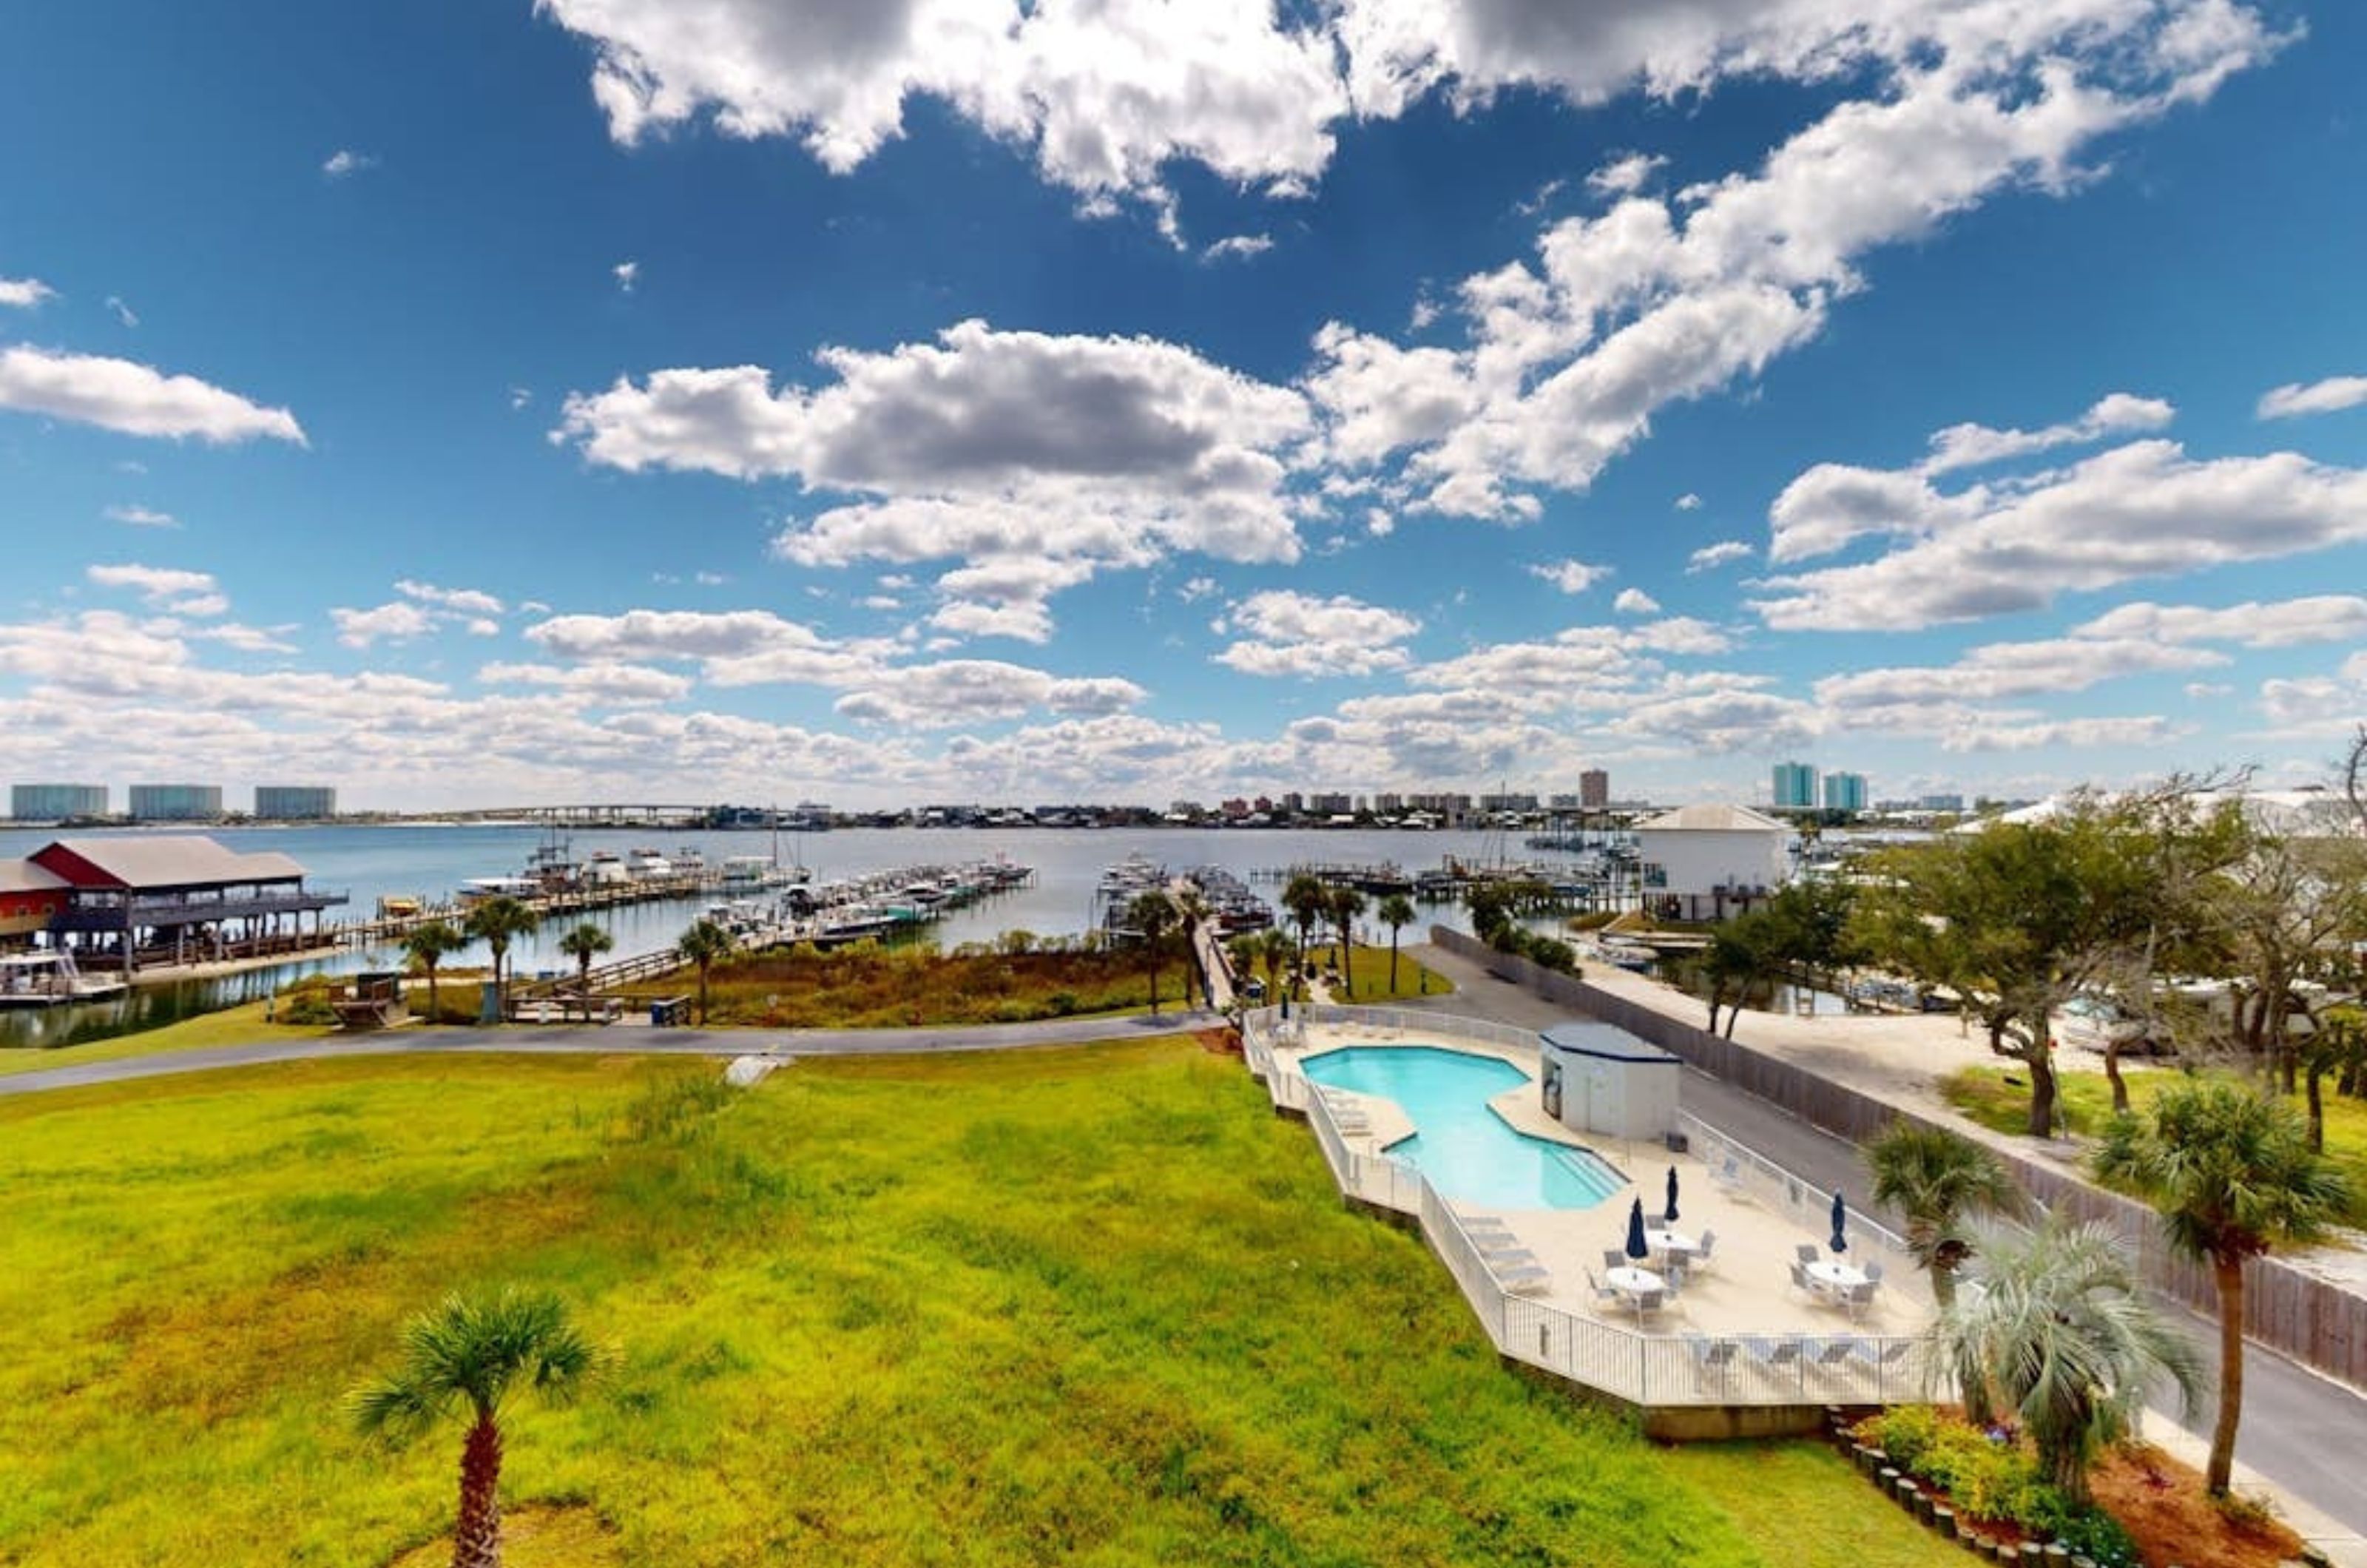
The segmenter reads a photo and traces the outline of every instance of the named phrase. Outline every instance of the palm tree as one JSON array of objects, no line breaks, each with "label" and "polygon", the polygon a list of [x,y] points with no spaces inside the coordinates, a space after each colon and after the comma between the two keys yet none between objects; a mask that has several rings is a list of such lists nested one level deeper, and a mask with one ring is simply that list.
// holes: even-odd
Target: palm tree
[{"label": "palm tree", "polygon": [[1281,902],[1299,929],[1296,969],[1303,974],[1308,948],[1313,931],[1328,907],[1328,891],[1325,884],[1310,874],[1299,873],[1292,876],[1285,885]]},{"label": "palm tree", "polygon": [[1974,1249],[1965,1221],[1982,1215],[2020,1217],[2024,1200],[1999,1156],[1988,1147],[1945,1129],[1900,1120],[1867,1144],[1863,1154],[1873,1179],[1873,1198],[1905,1216],[1907,1243],[1920,1266],[1929,1271],[1934,1298],[1943,1312],[1954,1301],[1956,1271]]},{"label": "palm tree", "polygon": [[516,898],[502,895],[479,903],[468,915],[463,929],[469,937],[485,942],[493,957],[497,1009],[506,1017],[504,980],[506,956],[512,940],[536,932],[541,919],[538,910]]},{"label": "palm tree", "polygon": [[1411,902],[1403,894],[1391,894],[1380,899],[1376,917],[1389,929],[1391,934],[1390,994],[1397,995],[1398,987],[1399,931],[1406,925],[1413,922],[1417,917]]},{"label": "palm tree", "polygon": [[1327,912],[1340,933],[1342,982],[1348,999],[1353,1001],[1354,997],[1352,961],[1353,921],[1367,908],[1367,900],[1362,892],[1352,886],[1342,886],[1331,889],[1327,903]]},{"label": "palm tree", "polygon": [[1150,987],[1150,1009],[1153,1018],[1159,1014],[1158,974],[1161,945],[1176,919],[1177,910],[1168,893],[1156,889],[1138,895],[1127,906],[1126,923],[1140,933],[1143,942]]},{"label": "palm tree", "polygon": [[566,933],[558,944],[562,953],[576,960],[579,967],[579,991],[588,1021],[590,1013],[591,992],[589,976],[594,958],[614,950],[615,939],[609,931],[593,921],[583,921]]},{"label": "palm tree", "polygon": [[716,921],[703,918],[690,925],[676,945],[677,956],[697,967],[699,987],[699,1016],[702,1026],[708,1021],[710,972],[714,964],[728,958],[737,951],[737,942],[730,931]]},{"label": "palm tree", "polygon": [[555,1295],[511,1289],[489,1299],[455,1295],[405,1326],[402,1363],[391,1375],[349,1395],[350,1415],[359,1432],[401,1443],[420,1435],[451,1415],[465,1413],[470,1419],[461,1462],[459,1512],[454,1537],[453,1568],[499,1568],[503,1557],[499,1485],[504,1444],[499,1421],[506,1398],[523,1387],[552,1404],[571,1402],[596,1373],[603,1357],[571,1322],[563,1304]]},{"label": "palm tree", "polygon": [[2290,1105],[2230,1079],[2189,1080],[2162,1089],[2145,1115],[2115,1118],[2093,1160],[2097,1176],[2144,1193],[2161,1215],[2173,1248],[2212,1265],[2220,1306],[2220,1395],[2205,1480],[2212,1495],[2227,1493],[2243,1394],[2244,1263],[2279,1245],[2307,1244],[2321,1237],[2346,1211],[2350,1193],[2340,1170],[2309,1146],[2306,1125]]},{"label": "palm tree", "polygon": [[435,918],[413,926],[405,932],[401,944],[408,961],[418,964],[426,976],[430,989],[430,1022],[440,1020],[440,998],[436,972],[442,960],[465,946],[468,939],[447,920]]},{"label": "palm tree", "polygon": [[1284,969],[1291,961],[1294,950],[1290,936],[1280,929],[1269,927],[1258,937],[1259,954],[1265,972],[1269,991],[1280,1003],[1285,1017],[1288,1016],[1290,988],[1283,977]]},{"label": "palm tree", "polygon": [[2090,1501],[2087,1472],[2101,1449],[2131,1430],[2153,1385],[2166,1380],[2177,1388],[2183,1410],[2193,1408],[2204,1381],[2194,1346],[2175,1332],[2135,1277],[2130,1250],[2115,1228],[2049,1214],[2035,1230],[1999,1229],[1983,1235],[1984,1288],[1959,1294],[1931,1326],[1936,1364],[1954,1371],[1969,1416],[1983,1425],[2001,1414],[2011,1415],[2030,1436],[2051,1482],[2076,1504]]},{"label": "palm tree", "polygon": [[[1212,911],[1211,907],[1197,887],[1188,885],[1172,896],[1172,904],[1185,940],[1184,1001],[1188,1008],[1190,1000],[1191,977],[1198,965],[1199,954],[1197,941],[1200,931]],[[1204,975],[1202,984],[1204,1001],[1213,995]]]}]

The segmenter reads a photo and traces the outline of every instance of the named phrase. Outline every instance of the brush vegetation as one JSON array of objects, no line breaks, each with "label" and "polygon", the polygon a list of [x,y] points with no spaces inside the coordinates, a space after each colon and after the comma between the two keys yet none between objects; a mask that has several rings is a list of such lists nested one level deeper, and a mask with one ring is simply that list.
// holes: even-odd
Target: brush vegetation
[{"label": "brush vegetation", "polygon": [[[2339,1223],[2354,1227],[2367,1226],[2367,1100],[2327,1093],[2323,1101],[2325,1155],[2341,1175],[2349,1195]],[[2029,1090],[2010,1069],[1975,1067],[1959,1070],[1942,1080],[1940,1087],[1946,1102],[1967,1117],[1995,1131],[2022,1134]],[[2101,1073],[2058,1072],[2061,1107],[2072,1134],[2101,1137],[2112,1120],[2110,1083]],[[2143,1117],[2163,1089],[2189,1080],[2181,1071],[2145,1071],[2126,1074],[2133,1111]],[[2197,1076],[2231,1077],[2257,1089],[2263,1084],[2259,1076],[2227,1068],[2204,1068]],[[2300,1095],[2280,1096],[2298,1110]]]},{"label": "brush vegetation", "polygon": [[[929,946],[861,943],[823,953],[810,946],[735,956],[716,964],[708,978],[712,1024],[774,1028],[886,1028],[998,1023],[1146,1010],[1150,1002],[1150,977],[1138,948],[1082,945],[1044,948],[1009,939],[1000,947],[966,947],[947,954]],[[640,1000],[684,993],[696,980],[688,969],[655,982],[627,987],[618,994]],[[1183,958],[1179,942],[1161,974],[1161,999],[1173,1004],[1181,994]]]},{"label": "brush vegetation", "polygon": [[1175,1039],[1070,1050],[800,1063],[747,1092],[722,1089],[711,1065],[544,1057],[342,1058],[0,1100],[0,1179],[13,1201],[0,1246],[0,1561],[30,1564],[383,1563],[427,1560],[455,1517],[448,1452],[387,1455],[351,1431],[340,1397],[380,1368],[405,1323],[457,1290],[554,1291],[610,1357],[607,1374],[572,1408],[520,1405],[507,1420],[504,1493],[519,1517],[609,1563],[792,1564],[1538,1563],[1932,1568],[1958,1562],[1820,1445],[1662,1452],[1621,1422],[1504,1371],[1444,1272],[1412,1236],[1342,1210],[1305,1130],[1274,1118],[1238,1063]]}]

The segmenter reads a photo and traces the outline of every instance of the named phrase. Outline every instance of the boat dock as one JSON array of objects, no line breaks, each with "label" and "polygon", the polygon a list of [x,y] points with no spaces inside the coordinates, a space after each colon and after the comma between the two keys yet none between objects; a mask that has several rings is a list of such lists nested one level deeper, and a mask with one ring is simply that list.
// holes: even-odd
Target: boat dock
[{"label": "boat dock", "polygon": [[[559,890],[507,893],[544,919],[662,900],[692,898],[719,890],[724,885],[719,874],[704,874],[592,885]],[[385,908],[372,917],[332,923],[327,933],[334,945],[361,947],[399,943],[408,931],[428,921],[441,919],[457,926],[463,924],[471,908],[485,899],[463,897],[438,903],[420,898],[381,900]]]}]

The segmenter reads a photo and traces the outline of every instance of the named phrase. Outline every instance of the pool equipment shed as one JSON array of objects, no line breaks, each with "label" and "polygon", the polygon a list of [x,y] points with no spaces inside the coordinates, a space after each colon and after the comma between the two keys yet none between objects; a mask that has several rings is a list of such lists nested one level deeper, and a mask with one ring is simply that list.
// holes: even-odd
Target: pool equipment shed
[{"label": "pool equipment shed", "polygon": [[1547,1028],[1540,1036],[1542,1104],[1546,1113],[1572,1130],[1637,1141],[1660,1141],[1676,1128],[1681,1059],[1610,1024],[1592,1021],[1570,1021]]}]

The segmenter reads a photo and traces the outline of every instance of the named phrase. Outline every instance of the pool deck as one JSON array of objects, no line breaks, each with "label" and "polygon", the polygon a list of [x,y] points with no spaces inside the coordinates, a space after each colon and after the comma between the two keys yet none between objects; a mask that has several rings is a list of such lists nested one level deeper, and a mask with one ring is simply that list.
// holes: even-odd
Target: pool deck
[{"label": "pool deck", "polygon": [[[1844,1307],[1800,1292],[1789,1280],[1796,1246],[1814,1245],[1825,1258],[1829,1231],[1787,1211],[1780,1196],[1750,1181],[1723,1182],[1698,1153],[1673,1155],[1658,1143],[1632,1143],[1574,1133],[1546,1115],[1539,1102],[1537,1053],[1439,1032],[1318,1024],[1307,1028],[1304,1044],[1276,1048],[1275,1062],[1294,1072],[1303,1057],[1351,1046],[1431,1045],[1497,1057],[1522,1070],[1530,1081],[1491,1099],[1490,1107],[1520,1133],[1591,1151],[1622,1175],[1626,1184],[1596,1208],[1515,1209],[1464,1201],[1440,1189],[1458,1215],[1492,1215],[1549,1271],[1551,1287],[1532,1298],[1623,1328],[1639,1325],[1632,1307],[1596,1299],[1587,1277],[1605,1272],[1604,1250],[1623,1248],[1633,1201],[1642,1198],[1648,1224],[1657,1224],[1664,1206],[1667,1171],[1674,1165],[1680,1176],[1680,1233],[1695,1238],[1715,1232],[1715,1251],[1670,1305],[1642,1320],[1644,1332],[1659,1335],[1889,1336],[1919,1333],[1935,1310],[1926,1280],[1907,1258],[1854,1242],[1843,1260],[1860,1267],[1878,1259],[1886,1269],[1874,1303],[1853,1318]],[[1394,1101],[1332,1089],[1331,1098],[1355,1101],[1371,1130],[1347,1138],[1359,1154],[1378,1154],[1416,1129]]]}]

